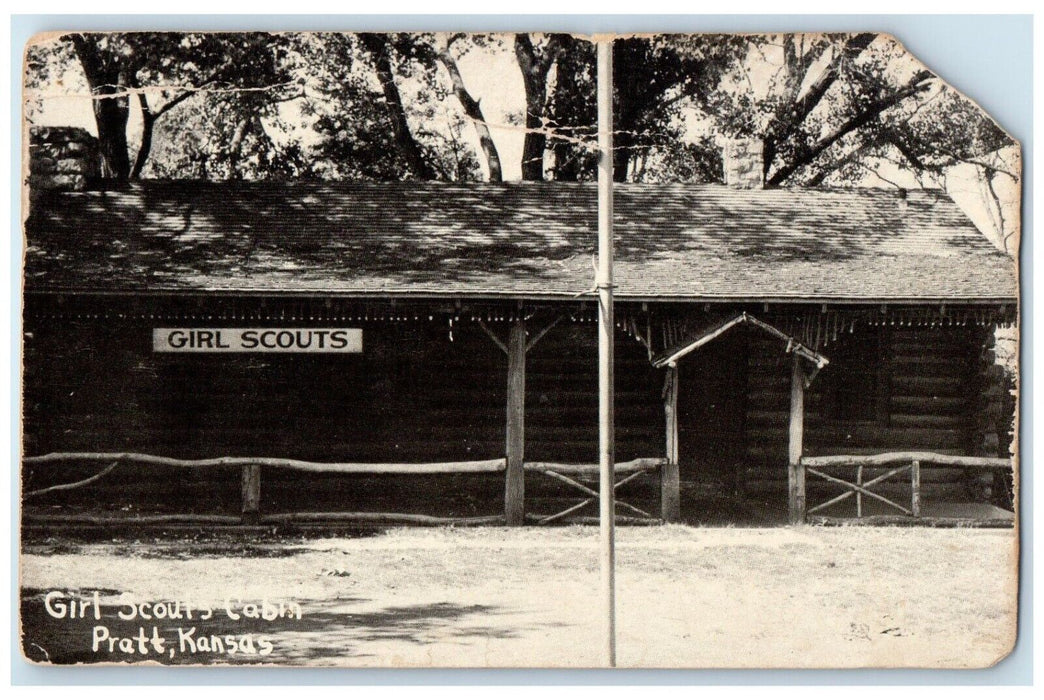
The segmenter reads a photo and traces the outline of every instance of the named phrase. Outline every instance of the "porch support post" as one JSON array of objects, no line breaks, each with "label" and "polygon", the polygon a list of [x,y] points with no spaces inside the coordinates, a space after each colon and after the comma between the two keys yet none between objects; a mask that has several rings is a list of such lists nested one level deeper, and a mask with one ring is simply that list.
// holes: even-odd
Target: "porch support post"
[{"label": "porch support post", "polygon": [[806,512],[805,468],[801,461],[803,450],[803,436],[805,376],[800,357],[794,352],[792,368],[789,426],[788,473],[789,495],[789,524],[800,524],[805,522]]},{"label": "porch support post", "polygon": [[667,463],[663,465],[661,473],[661,519],[666,522],[676,522],[680,520],[680,491],[678,433],[678,417],[677,412],[679,371],[677,365],[668,366],[664,402],[666,434],[666,455]]},{"label": "porch support post", "polygon": [[512,323],[507,344],[508,352],[508,368],[506,430],[506,451],[505,518],[507,525],[518,526],[524,524],[524,434],[526,333],[524,320],[520,314]]},{"label": "porch support post", "polygon": [[921,516],[920,472],[920,464],[918,460],[913,460],[911,466],[911,512],[913,517],[917,518]]},{"label": "porch support post", "polygon": [[259,507],[260,503],[261,467],[258,463],[242,466],[241,488],[242,504],[241,517],[243,524],[258,524],[260,520]]}]

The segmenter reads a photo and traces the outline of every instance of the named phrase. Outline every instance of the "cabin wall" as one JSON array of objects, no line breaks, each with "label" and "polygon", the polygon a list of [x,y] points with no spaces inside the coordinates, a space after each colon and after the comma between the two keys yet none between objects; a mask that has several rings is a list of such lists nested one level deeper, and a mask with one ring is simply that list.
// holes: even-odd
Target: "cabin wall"
[{"label": "cabin wall", "polygon": [[[887,451],[922,450],[954,455],[982,455],[982,441],[975,431],[981,403],[982,350],[986,335],[984,328],[967,326],[950,327],[878,325],[841,333],[820,350],[832,361],[819,373],[806,393],[804,448],[805,455],[869,454]],[[778,340],[766,337],[752,338],[749,366],[747,429],[746,439],[748,464],[744,479],[747,490],[785,489],[790,371],[791,357],[782,355]],[[980,486],[980,478],[958,469],[923,467],[921,479],[925,491],[967,492]]]},{"label": "cabin wall", "polygon": [[[57,451],[134,451],[184,458],[239,456],[289,457],[315,461],[422,462],[501,458],[505,452],[507,357],[466,313],[451,326],[445,314],[395,322],[147,320],[149,314],[25,315],[23,437],[27,456]],[[950,454],[976,455],[1000,453],[1010,415],[1010,393],[993,369],[989,327],[862,325],[831,340],[821,350],[832,360],[807,391],[804,446],[807,455],[854,454],[901,450],[928,450]],[[743,328],[681,362],[680,442],[683,480],[708,481],[741,491],[785,492],[791,358],[778,340]],[[526,354],[525,458],[530,461],[595,462],[598,454],[597,325],[578,314],[559,323]],[[504,478],[501,474],[440,477],[315,477],[271,469],[263,474],[262,509],[394,509],[437,514],[493,514],[503,509]],[[156,354],[151,347],[152,327],[209,326],[359,327],[364,330],[362,354]],[[663,371],[652,368],[644,345],[621,331],[616,342],[617,461],[665,455]],[[83,491],[100,496],[116,482],[158,507],[171,507],[171,497],[155,490],[156,478],[176,491],[195,490],[174,504],[180,508],[213,503],[234,512],[239,506],[239,475],[233,471],[172,471],[160,475],[119,469],[119,480],[105,479]],[[574,498],[574,490],[532,472],[526,479],[527,512],[555,512],[555,502]],[[921,473],[926,492],[939,487],[965,492],[985,485],[961,470],[925,467]],[[637,492],[649,510],[657,509],[657,484],[650,477],[627,487],[627,497]],[[543,308],[527,323],[531,338],[557,316]],[[29,488],[70,480],[51,474],[26,472]],[[502,339],[507,337],[507,321],[487,323]]]},{"label": "cabin wall", "polygon": [[[551,331],[527,354],[526,429],[526,458],[530,460],[593,463],[598,461],[598,399],[597,324],[565,324]],[[617,332],[615,361],[616,461],[627,461],[642,457],[661,457],[664,453],[664,417],[662,400],[663,372],[652,367],[646,350],[638,342]],[[537,322],[532,330],[540,329]]]},{"label": "cabin wall", "polygon": [[493,458],[502,455],[506,362],[499,350],[484,337],[461,333],[450,343],[446,331],[421,324],[362,325],[365,352],[354,354],[153,353],[151,346],[151,323],[109,321],[103,322],[71,322],[34,328],[25,346],[25,442],[27,454],[56,450],[139,451],[184,458],[236,455],[278,456],[331,461],[427,461]]},{"label": "cabin wall", "polygon": [[[155,451],[172,457],[197,458],[227,454],[288,457],[329,461],[446,461],[503,457],[507,362],[504,353],[474,324],[457,324],[451,341],[447,326],[422,322],[350,324],[364,329],[364,352],[356,354],[153,353],[150,324],[107,320],[28,325],[25,347],[25,445],[28,455],[51,451]],[[547,334],[527,356],[526,401],[526,457],[550,461],[597,461],[597,342],[594,324],[565,324]],[[650,367],[645,350],[631,339],[619,338],[617,359],[618,459],[658,456],[663,452],[662,373]],[[491,328],[506,337],[506,330],[491,322]]]},{"label": "cabin wall", "polygon": [[[493,459],[505,456],[507,357],[476,323],[462,318],[450,328],[446,319],[338,324],[363,329],[362,354],[153,353],[151,335],[153,326],[260,326],[277,324],[257,322],[146,321],[141,319],[40,319],[29,315],[25,319],[24,406],[24,451],[28,456],[58,451],[139,452],[189,459],[223,456],[285,457],[316,461],[421,462]],[[526,459],[543,461],[596,462],[598,453],[596,324],[564,321],[546,334],[527,356],[526,405]],[[262,482],[263,509],[379,509],[466,515],[498,513],[503,509],[504,478],[501,474],[424,477],[322,477],[267,469]],[[623,336],[618,341],[618,460],[663,454],[662,378],[639,344]],[[118,479],[107,479],[86,490],[98,496],[117,484],[163,508],[165,499],[150,484],[160,483],[194,491],[192,508],[202,500],[233,512],[239,505],[239,475],[235,470],[136,472],[121,467]],[[533,499],[570,495],[570,488],[540,475],[527,475],[527,496]],[[70,480],[43,473],[26,473],[29,488]],[[329,327],[331,322],[280,322],[283,327]],[[506,339],[508,324],[491,320],[489,328]],[[533,318],[531,335],[555,316]],[[98,469],[84,466],[82,476]],[[653,496],[654,484],[643,487]]]}]

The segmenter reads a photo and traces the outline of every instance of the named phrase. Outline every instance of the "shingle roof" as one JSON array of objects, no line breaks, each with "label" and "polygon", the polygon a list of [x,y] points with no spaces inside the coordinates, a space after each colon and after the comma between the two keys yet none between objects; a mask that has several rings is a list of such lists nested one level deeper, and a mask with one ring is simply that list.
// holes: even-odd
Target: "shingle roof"
[{"label": "shingle roof", "polygon": [[[592,258],[596,245],[596,189],[590,183],[280,183],[142,182],[125,191],[50,193],[37,197],[27,224],[26,291],[130,292],[207,291],[282,293],[311,292],[351,295],[433,295],[539,297],[571,296],[592,286]],[[904,199],[894,190],[773,189],[753,191],[714,185],[620,184],[615,190],[617,296],[621,298],[881,300],[896,299],[1015,299],[1017,290],[1014,261],[994,248],[944,193],[912,190]]]}]

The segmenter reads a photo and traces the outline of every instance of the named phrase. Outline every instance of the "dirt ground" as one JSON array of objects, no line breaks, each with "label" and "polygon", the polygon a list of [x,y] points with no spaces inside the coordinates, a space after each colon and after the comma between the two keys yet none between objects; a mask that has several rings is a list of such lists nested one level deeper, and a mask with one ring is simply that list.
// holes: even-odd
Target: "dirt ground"
[{"label": "dirt ground", "polygon": [[[184,664],[267,664],[361,666],[599,666],[601,642],[597,528],[576,526],[551,529],[466,528],[396,529],[349,538],[263,538],[235,535],[84,542],[50,539],[25,544],[21,558],[23,649],[30,660],[57,663],[144,661]],[[985,667],[1005,656],[1015,642],[1017,537],[1013,530],[815,527],[756,529],[667,526],[618,529],[618,661],[622,667]]]}]

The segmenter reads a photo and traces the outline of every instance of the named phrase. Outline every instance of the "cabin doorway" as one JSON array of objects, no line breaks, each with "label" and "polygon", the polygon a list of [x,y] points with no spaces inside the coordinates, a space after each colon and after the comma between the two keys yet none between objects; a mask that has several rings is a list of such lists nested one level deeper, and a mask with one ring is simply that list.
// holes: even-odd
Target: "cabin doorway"
[{"label": "cabin doorway", "polygon": [[678,428],[678,454],[682,517],[686,520],[704,520],[709,516],[707,502],[713,500],[715,510],[722,508],[728,510],[741,491],[746,450],[744,429],[747,405],[747,366],[749,332],[747,328],[739,327],[679,361]]},{"label": "cabin doorway", "polygon": [[[745,470],[748,366],[752,341],[749,331],[764,332],[785,342],[784,354],[793,354],[792,393],[789,423],[788,514],[791,522],[799,522],[804,511],[804,473],[801,469],[804,391],[817,372],[829,362],[827,358],[805,346],[789,335],[745,312],[717,323],[653,358],[653,366],[674,368],[665,383],[666,451],[669,459],[678,465],[678,502],[681,507],[674,517],[692,520],[690,495],[709,497],[714,512],[694,516],[700,521],[710,522],[724,518],[737,521],[729,507],[743,511],[742,476]],[[814,364],[815,369],[806,375],[801,360]]]}]

